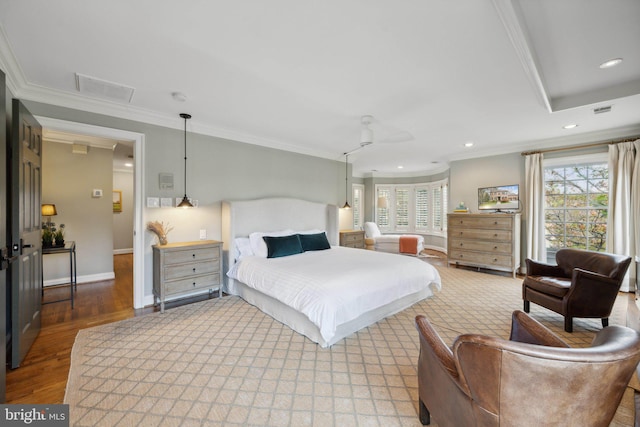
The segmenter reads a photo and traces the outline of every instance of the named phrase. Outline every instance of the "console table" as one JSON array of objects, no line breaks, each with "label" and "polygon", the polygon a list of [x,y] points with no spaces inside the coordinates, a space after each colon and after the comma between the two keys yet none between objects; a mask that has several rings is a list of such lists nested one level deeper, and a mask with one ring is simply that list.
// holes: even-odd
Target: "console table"
[{"label": "console table", "polygon": [[[69,283],[70,289],[70,297],[65,299],[61,299],[53,301],[42,302],[42,304],[47,304],[65,301],[71,301],[71,308],[74,309],[74,290],[77,290],[76,246],[75,241],[66,241],[64,246],[42,248],[42,255],[61,254],[69,253],[70,279]],[[44,279],[42,274],[42,295],[44,298]]]}]

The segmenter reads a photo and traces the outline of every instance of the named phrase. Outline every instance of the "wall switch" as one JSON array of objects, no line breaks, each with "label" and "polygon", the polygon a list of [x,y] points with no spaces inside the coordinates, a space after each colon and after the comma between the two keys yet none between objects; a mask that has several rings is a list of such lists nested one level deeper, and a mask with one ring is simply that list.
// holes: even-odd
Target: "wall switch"
[{"label": "wall switch", "polygon": [[157,197],[147,197],[147,207],[150,208],[155,208],[159,207],[159,198]]},{"label": "wall switch", "polygon": [[201,229],[199,233],[199,236],[200,240],[205,240],[207,237],[207,233],[206,229]]}]

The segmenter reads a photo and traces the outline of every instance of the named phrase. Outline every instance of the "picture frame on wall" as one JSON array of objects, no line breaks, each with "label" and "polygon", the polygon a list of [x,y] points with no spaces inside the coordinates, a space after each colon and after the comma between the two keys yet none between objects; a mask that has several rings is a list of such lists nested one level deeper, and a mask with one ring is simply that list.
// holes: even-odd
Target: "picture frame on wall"
[{"label": "picture frame on wall", "polygon": [[122,191],[120,190],[113,190],[113,211],[114,213],[118,213],[122,212]]}]

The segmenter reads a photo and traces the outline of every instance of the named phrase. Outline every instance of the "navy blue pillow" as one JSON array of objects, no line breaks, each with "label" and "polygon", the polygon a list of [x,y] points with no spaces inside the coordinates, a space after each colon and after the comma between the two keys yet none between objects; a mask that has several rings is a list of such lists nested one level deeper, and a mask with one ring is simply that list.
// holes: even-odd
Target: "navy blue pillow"
[{"label": "navy blue pillow", "polygon": [[282,236],[262,236],[267,246],[268,251],[267,258],[274,258],[287,256],[302,253],[303,251],[300,239],[297,234],[296,235]]},{"label": "navy blue pillow", "polygon": [[300,234],[298,235],[300,239],[303,251],[313,251],[329,249],[331,248],[330,243],[329,243],[325,232],[314,234]]}]

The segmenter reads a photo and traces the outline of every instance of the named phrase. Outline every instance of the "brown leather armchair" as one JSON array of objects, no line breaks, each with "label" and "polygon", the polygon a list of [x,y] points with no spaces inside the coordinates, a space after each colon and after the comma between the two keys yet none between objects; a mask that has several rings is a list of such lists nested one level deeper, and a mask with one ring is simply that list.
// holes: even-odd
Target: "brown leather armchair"
[{"label": "brown leather armchair", "polygon": [[623,279],[631,261],[631,257],[604,253],[573,249],[560,249],[556,254],[557,265],[550,265],[526,259],[527,275],[523,282],[523,289],[524,311],[529,313],[531,301],[564,316],[565,320],[564,330],[571,333],[573,329],[573,318],[601,318],[603,327],[608,326],[608,319]]},{"label": "brown leather armchair", "polygon": [[580,426],[608,426],[613,418],[628,383],[640,359],[640,334],[632,329],[620,326],[611,326],[598,331],[590,348],[571,348],[551,331],[521,311],[515,311],[512,316],[512,326],[510,340],[470,334],[458,336],[450,350],[424,316],[416,316],[416,324],[420,337],[420,352],[418,366],[420,420],[424,426],[430,424],[431,412],[439,426],[530,426],[553,425]]}]

